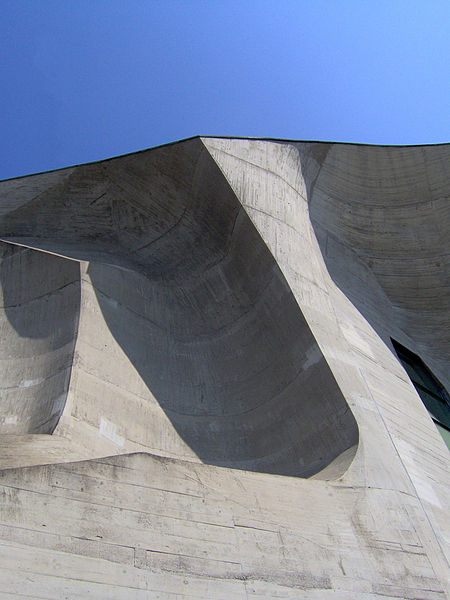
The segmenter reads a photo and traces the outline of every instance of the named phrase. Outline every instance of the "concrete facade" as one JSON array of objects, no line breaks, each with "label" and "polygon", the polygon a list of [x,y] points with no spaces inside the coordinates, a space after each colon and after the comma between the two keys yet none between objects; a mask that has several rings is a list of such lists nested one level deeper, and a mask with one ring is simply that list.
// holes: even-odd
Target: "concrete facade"
[{"label": "concrete facade", "polygon": [[449,145],[398,147],[246,139],[194,138],[131,155],[0,182],[0,240],[2,305],[0,316],[0,598],[199,599],[449,599],[449,452],[392,347],[391,337],[418,355],[449,391]]}]

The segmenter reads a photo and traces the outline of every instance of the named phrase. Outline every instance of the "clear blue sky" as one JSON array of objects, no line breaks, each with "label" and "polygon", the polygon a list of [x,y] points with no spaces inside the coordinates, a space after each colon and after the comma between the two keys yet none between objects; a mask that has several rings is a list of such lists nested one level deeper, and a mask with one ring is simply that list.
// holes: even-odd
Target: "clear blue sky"
[{"label": "clear blue sky", "polygon": [[141,0],[1,0],[0,35],[0,179],[108,157],[199,134],[312,139],[398,144],[449,142],[450,138],[450,0]]}]

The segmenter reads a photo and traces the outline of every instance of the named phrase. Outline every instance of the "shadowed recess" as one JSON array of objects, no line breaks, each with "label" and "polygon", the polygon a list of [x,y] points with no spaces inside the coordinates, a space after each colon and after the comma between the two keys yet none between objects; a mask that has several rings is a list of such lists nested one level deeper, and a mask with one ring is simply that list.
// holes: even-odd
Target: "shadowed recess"
[{"label": "shadowed recess", "polygon": [[0,288],[2,299],[0,310],[0,370],[2,375],[0,385],[0,434],[52,433],[64,408],[67,395],[77,331],[80,306],[80,287],[79,264],[56,256],[22,247],[0,242]]}]

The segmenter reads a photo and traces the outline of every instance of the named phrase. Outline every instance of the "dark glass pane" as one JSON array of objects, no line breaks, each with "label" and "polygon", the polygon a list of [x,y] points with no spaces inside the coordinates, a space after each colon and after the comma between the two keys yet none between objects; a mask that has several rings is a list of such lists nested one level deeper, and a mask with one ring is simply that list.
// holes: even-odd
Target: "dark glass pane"
[{"label": "dark glass pane", "polygon": [[450,431],[444,428],[438,424],[436,422],[436,426],[438,430],[443,438],[449,449],[450,451]]},{"label": "dark glass pane", "polygon": [[447,431],[447,435],[443,438],[448,440],[450,427],[450,398],[447,392],[419,357],[403,346],[394,340],[392,340],[393,345],[399,359],[405,369],[421,398],[425,406],[436,423],[440,432]]},{"label": "dark glass pane", "polygon": [[417,369],[408,362],[407,362],[401,358],[400,359],[401,361],[403,366],[408,374],[411,380],[412,380],[421,384],[425,387],[427,387],[427,383],[420,375],[417,371]]},{"label": "dark glass pane", "polygon": [[424,404],[433,417],[438,421],[449,428],[450,428],[450,409],[448,405],[438,400],[433,396],[429,394],[423,390],[416,388]]}]

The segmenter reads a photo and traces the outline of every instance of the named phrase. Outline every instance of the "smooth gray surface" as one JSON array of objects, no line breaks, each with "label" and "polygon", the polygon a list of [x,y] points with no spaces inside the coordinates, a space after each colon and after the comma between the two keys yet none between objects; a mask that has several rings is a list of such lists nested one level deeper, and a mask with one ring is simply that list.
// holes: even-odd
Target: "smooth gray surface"
[{"label": "smooth gray surface", "polygon": [[[321,470],[331,461],[358,441],[357,425],[278,266],[228,184],[199,139],[100,164],[71,169],[67,179],[4,217],[1,228],[14,231],[14,240],[90,261],[81,284],[92,299],[82,301],[82,324],[89,318],[89,326],[81,326],[74,369],[73,402],[85,412],[81,419],[96,427],[103,422],[121,424],[120,438],[130,439],[162,454],[186,456],[185,446],[203,462],[288,475],[308,476]],[[148,405],[143,411],[131,394],[126,400],[128,416],[116,414],[122,409],[103,405],[98,396],[108,399],[110,382],[127,393],[137,375],[145,386]],[[100,318],[131,365],[122,373],[114,362],[97,360],[96,353],[108,354],[97,330]],[[39,263],[35,272],[24,273],[21,265],[7,274],[9,286],[15,288],[17,277],[35,279],[48,269]],[[89,407],[90,389],[86,377],[95,376],[95,406]],[[56,264],[63,259],[35,252],[35,260],[42,256]],[[97,303],[102,315],[90,315],[90,302]],[[15,319],[11,324],[20,335],[20,318]],[[16,431],[10,426],[9,433],[23,433],[20,419]],[[76,262],[66,261],[67,269],[76,269]],[[157,402],[158,416],[148,414]],[[181,439],[182,449],[172,439],[175,435]],[[61,318],[51,309],[50,319]]]},{"label": "smooth gray surface", "polygon": [[0,357],[1,373],[0,434],[52,433],[58,422],[66,401],[77,333],[80,305],[80,272],[78,263],[40,252],[1,242],[0,247],[0,275],[3,300],[0,312]]},{"label": "smooth gray surface", "polygon": [[[7,348],[17,348],[12,381],[13,401],[0,407],[19,407],[20,418],[0,436],[1,477],[4,502],[0,507],[0,550],[5,594],[20,597],[171,598],[444,598],[448,588],[448,451],[390,346],[391,336],[418,354],[448,387],[448,145],[398,148],[238,139],[197,138],[132,155],[0,183],[0,193],[6,193],[0,225],[5,256],[16,257],[3,265],[3,295],[16,294],[19,312],[2,316]],[[69,356],[68,400],[57,409],[38,389],[24,402],[20,384],[29,365],[22,349],[29,349],[35,379],[53,371]],[[60,417],[52,436],[25,425],[50,412]],[[47,312],[39,305],[57,292],[57,303]],[[60,290],[74,289],[67,300]],[[46,363],[32,359],[41,352]]]}]

